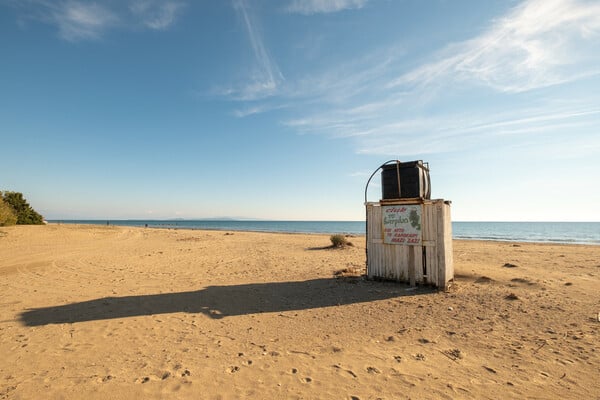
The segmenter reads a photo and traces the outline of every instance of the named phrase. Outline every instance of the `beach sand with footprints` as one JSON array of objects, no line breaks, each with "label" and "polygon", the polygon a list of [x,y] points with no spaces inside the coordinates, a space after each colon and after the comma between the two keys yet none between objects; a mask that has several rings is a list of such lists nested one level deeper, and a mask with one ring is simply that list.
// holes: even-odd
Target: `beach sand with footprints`
[{"label": "beach sand with footprints", "polygon": [[0,399],[147,399],[174,398],[231,399],[248,398],[289,399],[472,399],[529,398],[599,399],[598,369],[600,365],[600,246],[454,241],[455,281],[448,292],[387,282],[364,281],[364,237],[348,237],[354,246],[333,250],[327,235],[178,230],[54,224],[0,228]]}]

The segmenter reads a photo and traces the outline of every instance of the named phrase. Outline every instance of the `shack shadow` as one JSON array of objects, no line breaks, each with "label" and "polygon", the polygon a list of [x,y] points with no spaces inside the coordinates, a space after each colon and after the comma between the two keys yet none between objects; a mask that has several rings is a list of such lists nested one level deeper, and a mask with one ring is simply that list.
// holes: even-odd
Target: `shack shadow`
[{"label": "shack shadow", "polygon": [[117,297],[107,297],[81,302],[26,310],[19,315],[20,321],[26,326],[41,326],[51,324],[72,323],[183,312],[190,313],[201,313],[213,319],[242,315],[303,310],[367,302],[406,296],[434,293],[436,289],[425,287],[411,288],[404,284],[384,282],[368,281],[349,282],[345,280],[332,278],[302,281],[258,283],[224,286],[210,286],[196,291]]}]

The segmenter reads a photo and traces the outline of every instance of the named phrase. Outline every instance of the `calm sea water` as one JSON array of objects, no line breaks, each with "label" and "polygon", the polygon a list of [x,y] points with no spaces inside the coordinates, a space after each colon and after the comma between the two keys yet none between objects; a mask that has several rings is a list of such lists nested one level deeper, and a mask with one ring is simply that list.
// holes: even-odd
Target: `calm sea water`
[{"label": "calm sea water", "polygon": [[[600,222],[452,222],[453,238],[459,239],[534,242],[591,244],[600,245]],[[365,235],[365,221],[269,221],[229,220],[180,220],[174,221],[142,220],[110,220],[110,225],[142,227],[146,226],[160,228],[226,230],[238,230],[268,232],[314,233],[337,233]],[[91,224],[106,225],[107,220],[71,220],[59,221],[55,220],[50,222],[58,223]]]},{"label": "calm sea water", "polygon": [[567,243],[590,244],[600,244],[600,222],[453,222],[453,238],[459,239],[494,240],[528,242]]}]

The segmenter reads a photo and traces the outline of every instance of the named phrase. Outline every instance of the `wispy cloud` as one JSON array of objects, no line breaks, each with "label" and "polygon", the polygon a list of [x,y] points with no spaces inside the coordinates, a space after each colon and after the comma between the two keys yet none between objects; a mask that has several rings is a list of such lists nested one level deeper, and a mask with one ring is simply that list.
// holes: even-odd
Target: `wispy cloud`
[{"label": "wispy cloud", "polygon": [[[288,83],[285,98],[294,100],[302,111],[284,121],[284,125],[302,133],[314,133],[353,139],[359,153],[394,155],[439,153],[489,145],[505,146],[502,140],[510,138],[512,145],[555,135],[562,129],[575,129],[579,132],[588,132],[600,122],[599,95],[589,91],[574,93],[562,91],[551,94],[538,90],[591,78],[600,73],[600,54],[597,50],[600,33],[600,2],[565,0],[530,0],[522,3],[491,23],[480,35],[464,42],[450,44],[412,69],[407,70],[399,51],[385,51],[364,58],[362,62],[353,62],[302,82]],[[473,100],[469,94],[476,91],[490,101]],[[458,111],[454,103],[463,104],[462,110]]]},{"label": "wispy cloud", "polygon": [[[314,106],[322,109],[321,105],[328,104],[328,109],[335,115],[317,117],[320,121],[344,119],[348,124],[353,118],[370,119],[380,108],[388,108],[398,104],[398,97],[402,96],[402,90],[388,90],[385,98],[381,97],[377,89],[385,86],[388,81],[386,77],[395,63],[405,53],[400,49],[395,47],[382,52],[376,52],[317,74],[294,80],[282,80],[276,90],[263,97],[241,98],[240,92],[229,89],[218,94],[238,100],[251,100],[246,107],[239,108],[233,115],[240,117],[276,109],[295,107],[300,105],[306,110]],[[305,116],[285,122],[286,125],[299,127],[304,131],[309,131],[313,117]]]},{"label": "wispy cloud", "polygon": [[518,143],[526,147],[533,143],[542,149],[548,140],[559,140],[565,145],[573,143],[570,137],[561,136],[557,139],[557,133],[565,129],[582,134],[600,122],[600,109],[584,104],[575,107],[555,105],[547,103],[534,108],[522,109],[508,108],[495,114],[482,110],[473,110],[460,114],[447,114],[435,115],[425,118],[408,119],[374,127],[356,136],[359,153],[404,155],[442,153],[481,147],[499,147],[514,146]]},{"label": "wispy cloud", "polygon": [[75,41],[99,38],[106,30],[117,23],[119,19],[116,14],[104,7],[94,3],[86,3],[73,1],[69,1],[54,7],[51,11],[51,19],[58,27],[60,36],[64,39],[70,41]]},{"label": "wispy cloud", "polygon": [[[480,35],[462,42],[452,43],[439,51],[431,53],[416,67],[408,68],[406,48],[399,45],[380,49],[356,59],[338,63],[329,69],[292,80],[277,79],[278,70],[268,55],[261,38],[242,1],[237,10],[243,18],[261,74],[255,82],[241,90],[228,92],[229,97],[243,101],[234,116],[243,117],[272,110],[274,104],[288,104],[282,125],[302,134],[319,134],[352,140],[358,153],[401,157],[479,149],[510,147],[511,151],[530,151],[548,146],[550,151],[567,145],[570,139],[560,134],[565,131],[577,132],[578,137],[593,138],[594,129],[600,122],[600,93],[560,90],[579,80],[594,78],[600,71],[600,53],[593,51],[599,41],[600,29],[600,3],[571,0],[528,0],[511,9],[503,16],[490,22]],[[583,154],[584,150],[571,148],[562,157]],[[586,140],[572,142],[579,145]]]},{"label": "wispy cloud", "polygon": [[265,103],[263,104],[256,104],[243,108],[238,109],[233,112],[233,116],[240,118],[246,117],[251,115],[258,114],[278,109],[286,108],[288,106],[284,104],[271,104]]},{"label": "wispy cloud", "polygon": [[419,85],[425,86],[449,80],[458,81],[476,81],[501,92],[517,93],[564,83],[600,73],[600,54],[597,48],[600,31],[600,3],[595,1],[553,0],[531,0],[524,3],[514,9],[506,16],[494,22],[490,28],[477,38],[449,46],[441,52],[437,59],[403,75],[391,82],[391,86]]},{"label": "wispy cloud", "polygon": [[246,0],[234,0],[234,8],[238,14],[246,31],[252,50],[256,62],[256,66],[250,78],[250,83],[238,89],[228,89],[229,95],[240,100],[253,100],[266,97],[275,93],[284,78],[277,65],[272,59],[265,45],[256,20],[250,9]]},{"label": "wispy cloud", "polygon": [[143,25],[151,29],[160,30],[166,29],[174,23],[178,14],[183,8],[184,4],[179,2],[171,1],[141,0],[137,0],[130,5],[130,9],[136,18],[141,21]]},{"label": "wispy cloud", "polygon": [[[245,29],[255,62],[254,68],[247,78],[247,84],[217,90],[218,94],[239,101],[255,101],[273,97],[297,99],[330,95],[347,97],[357,93],[334,89],[344,85],[344,77],[339,75],[339,73],[321,76],[318,82],[313,78],[302,79],[287,83],[276,62],[270,55],[260,31],[258,20],[252,11],[247,0],[233,0],[234,7]],[[288,12],[306,14],[329,13],[352,8],[362,8],[369,0],[293,0],[288,8]],[[236,110],[233,115],[242,117],[274,109],[273,107],[262,104]],[[361,75],[369,75],[373,72],[368,69],[357,75],[347,77],[350,79],[363,82],[367,79]],[[378,65],[373,68],[379,69],[382,65]]]},{"label": "wispy cloud", "polygon": [[287,9],[288,12],[309,15],[321,13],[331,13],[341,11],[347,9],[358,9],[363,7],[369,0],[292,0]]},{"label": "wispy cloud", "polygon": [[60,38],[72,42],[100,39],[112,30],[137,30],[142,29],[165,30],[173,24],[185,4],[179,1],[131,0],[126,2],[108,1],[98,3],[80,0],[51,1],[47,0],[24,0],[19,2],[13,2],[7,3],[21,11],[21,22],[26,20],[45,23],[56,26]]}]

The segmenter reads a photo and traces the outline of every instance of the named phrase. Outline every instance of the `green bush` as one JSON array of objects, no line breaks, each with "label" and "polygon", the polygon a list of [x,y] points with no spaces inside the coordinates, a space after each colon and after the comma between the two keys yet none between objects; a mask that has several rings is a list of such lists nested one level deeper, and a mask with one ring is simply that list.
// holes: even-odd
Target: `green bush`
[{"label": "green bush", "polygon": [[3,201],[2,196],[0,196],[0,226],[6,226],[15,225],[17,221],[17,217],[13,209],[8,204]]},{"label": "green bush", "polygon": [[335,247],[343,247],[348,244],[348,243],[344,235],[339,234],[335,234],[330,236],[330,241],[332,242],[332,246]]},{"label": "green bush", "polygon": [[23,193],[6,191],[1,193],[3,201],[6,204],[12,209],[17,219],[15,224],[20,224],[35,225],[44,223],[43,217],[32,208],[23,196]]}]

